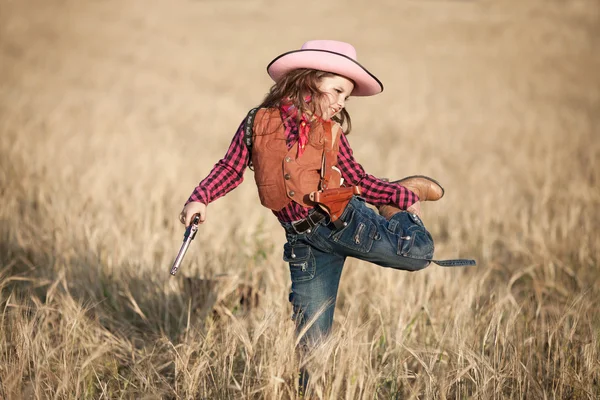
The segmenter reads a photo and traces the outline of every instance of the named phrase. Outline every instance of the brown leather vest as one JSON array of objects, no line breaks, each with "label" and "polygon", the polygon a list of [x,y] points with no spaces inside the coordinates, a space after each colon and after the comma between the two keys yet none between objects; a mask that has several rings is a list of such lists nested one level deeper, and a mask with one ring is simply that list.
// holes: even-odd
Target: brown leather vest
[{"label": "brown leather vest", "polygon": [[[341,127],[333,121],[313,122],[307,144],[301,157],[297,157],[297,142],[288,150],[286,143],[285,130],[279,108],[270,109],[260,109],[257,113],[255,119],[253,133],[252,162],[254,167],[254,175],[258,190],[260,200],[262,205],[273,210],[278,211],[285,207],[292,200],[306,207],[314,207],[315,203],[310,201],[309,194],[314,191],[326,188],[339,188],[341,175],[336,167],[339,148],[339,137],[342,133]],[[324,150],[326,154],[326,168],[331,172],[328,182],[322,182],[321,173]],[[332,144],[332,131],[336,132],[334,144]]]}]

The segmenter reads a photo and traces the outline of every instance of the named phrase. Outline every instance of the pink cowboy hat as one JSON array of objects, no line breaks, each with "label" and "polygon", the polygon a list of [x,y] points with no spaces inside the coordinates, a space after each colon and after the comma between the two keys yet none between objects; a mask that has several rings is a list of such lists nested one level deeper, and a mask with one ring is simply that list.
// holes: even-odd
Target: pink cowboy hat
[{"label": "pink cowboy hat", "polygon": [[369,96],[377,94],[383,91],[383,84],[365,68],[356,61],[356,49],[351,45],[340,41],[324,40],[313,40],[303,44],[300,50],[295,50],[279,55],[267,66],[267,71],[271,78],[276,82],[287,73],[295,69],[304,68],[320,70],[344,76],[354,82],[354,87],[351,96]]}]

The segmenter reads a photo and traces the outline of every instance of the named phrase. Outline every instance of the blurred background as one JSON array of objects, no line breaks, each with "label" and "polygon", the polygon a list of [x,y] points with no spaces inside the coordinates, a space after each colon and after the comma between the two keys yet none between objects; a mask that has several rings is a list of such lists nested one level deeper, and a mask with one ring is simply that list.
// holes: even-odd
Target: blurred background
[{"label": "blurred background", "polygon": [[599,292],[600,226],[600,4],[597,0],[529,1],[410,0],[269,2],[262,0],[135,1],[0,0],[0,321],[0,398],[106,398],[148,395],[166,398],[294,398],[293,328],[288,300],[289,272],[281,258],[284,233],[270,212],[260,206],[251,171],[239,188],[209,206],[207,220],[200,230],[177,277],[167,274],[184,234],[177,215],[193,189],[225,152],[246,111],[259,104],[271,85],[265,66],[275,57],[317,37],[346,41],[357,47],[358,61],[384,82],[384,93],[371,98],[352,98],[347,106],[354,123],[349,139],[356,158],[373,175],[398,179],[411,174],[426,174],[442,182],[447,194],[440,202],[423,205],[423,219],[435,238],[437,258],[475,257],[477,268],[445,270],[434,266],[414,275],[349,260],[342,281],[336,315],[337,336],[326,354],[315,367],[318,398],[519,397],[593,398],[598,395],[600,336]]}]

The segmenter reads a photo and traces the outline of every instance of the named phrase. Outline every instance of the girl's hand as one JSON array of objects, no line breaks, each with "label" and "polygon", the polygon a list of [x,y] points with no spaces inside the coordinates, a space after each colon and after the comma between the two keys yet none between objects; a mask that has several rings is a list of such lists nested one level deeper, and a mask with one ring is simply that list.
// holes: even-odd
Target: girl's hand
[{"label": "girl's hand", "polygon": [[191,202],[186,204],[180,214],[180,222],[186,226],[186,229],[190,224],[192,219],[195,214],[199,214],[200,218],[199,223],[203,223],[206,218],[206,212],[207,206],[200,202]]}]

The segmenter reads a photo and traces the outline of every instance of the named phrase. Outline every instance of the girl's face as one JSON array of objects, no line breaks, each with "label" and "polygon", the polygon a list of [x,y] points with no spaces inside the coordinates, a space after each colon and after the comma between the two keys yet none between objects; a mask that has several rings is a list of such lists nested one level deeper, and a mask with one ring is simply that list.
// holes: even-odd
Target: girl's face
[{"label": "girl's face", "polygon": [[324,94],[320,107],[321,114],[320,117],[325,120],[329,120],[336,115],[343,109],[348,98],[354,87],[354,83],[350,80],[340,75],[332,75],[321,78],[317,86],[320,91]]}]

